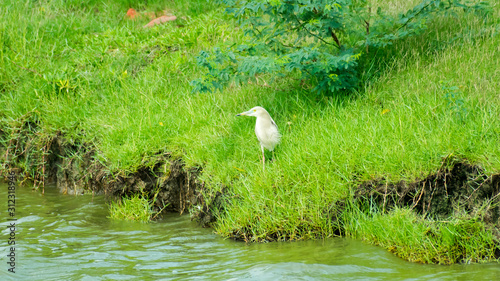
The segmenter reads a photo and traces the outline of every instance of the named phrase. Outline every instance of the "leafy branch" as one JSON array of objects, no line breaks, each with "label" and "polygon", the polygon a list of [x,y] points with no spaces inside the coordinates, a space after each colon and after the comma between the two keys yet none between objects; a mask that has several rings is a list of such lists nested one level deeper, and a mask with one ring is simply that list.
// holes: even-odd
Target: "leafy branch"
[{"label": "leafy branch", "polygon": [[314,90],[319,93],[333,93],[343,90],[350,90],[358,87],[361,70],[360,62],[366,58],[370,48],[381,49],[395,41],[419,34],[427,28],[425,23],[438,16],[447,16],[461,10],[468,12],[479,12],[484,14],[489,8],[484,2],[464,0],[424,0],[408,11],[395,16],[385,13],[380,8],[373,14],[368,0],[222,0],[227,6],[226,12],[237,18],[248,39],[244,45],[231,47],[224,50],[217,48],[210,52],[202,51],[198,58],[198,64],[206,68],[207,72],[202,78],[192,81],[195,92],[222,90],[229,81],[243,82],[260,73],[270,73],[277,75],[298,74],[315,85]]}]

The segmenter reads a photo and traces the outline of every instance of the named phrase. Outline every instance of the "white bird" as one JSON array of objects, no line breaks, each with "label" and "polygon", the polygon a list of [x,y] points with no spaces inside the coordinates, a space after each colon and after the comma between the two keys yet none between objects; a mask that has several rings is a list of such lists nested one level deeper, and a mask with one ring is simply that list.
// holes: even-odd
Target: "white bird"
[{"label": "white bird", "polygon": [[262,152],[263,170],[265,170],[265,163],[264,148],[268,149],[269,151],[273,151],[275,147],[279,142],[281,137],[276,124],[267,111],[263,107],[257,106],[249,110],[236,115],[237,116],[245,115],[246,116],[252,116],[256,117],[255,133],[257,137],[260,142]]}]

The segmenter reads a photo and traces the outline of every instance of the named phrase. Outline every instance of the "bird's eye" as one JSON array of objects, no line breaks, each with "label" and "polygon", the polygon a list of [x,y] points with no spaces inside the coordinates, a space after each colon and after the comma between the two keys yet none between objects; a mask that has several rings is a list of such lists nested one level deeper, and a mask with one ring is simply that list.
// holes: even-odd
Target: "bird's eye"
[{"label": "bird's eye", "polygon": [[256,110],[252,110],[255,112],[256,112]]}]

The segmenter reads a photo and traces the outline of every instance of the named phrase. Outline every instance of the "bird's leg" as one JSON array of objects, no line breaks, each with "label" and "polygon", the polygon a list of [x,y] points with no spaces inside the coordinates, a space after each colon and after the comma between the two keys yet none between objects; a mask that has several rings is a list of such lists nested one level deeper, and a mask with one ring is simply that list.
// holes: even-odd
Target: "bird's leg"
[{"label": "bird's leg", "polygon": [[261,144],[262,155],[263,169],[264,173],[265,171],[265,157],[264,152],[264,148]]}]

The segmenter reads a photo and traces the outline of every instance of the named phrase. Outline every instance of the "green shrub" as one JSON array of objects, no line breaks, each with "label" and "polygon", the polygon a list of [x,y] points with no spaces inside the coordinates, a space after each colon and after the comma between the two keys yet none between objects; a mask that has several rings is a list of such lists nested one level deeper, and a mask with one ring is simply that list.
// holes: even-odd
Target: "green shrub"
[{"label": "green shrub", "polygon": [[308,81],[314,86],[313,90],[319,93],[329,93],[354,89],[358,86],[361,70],[369,65],[375,51],[390,45],[394,41],[420,34],[426,29],[426,22],[437,16],[449,16],[455,14],[459,9],[484,13],[488,11],[486,3],[454,0],[424,0],[414,7],[403,13],[392,15],[379,8],[375,11],[372,1],[362,0],[318,0],[314,1],[296,0],[224,0],[227,12],[237,18],[247,37],[246,43],[225,48],[215,48],[211,51],[201,51],[196,62],[208,70],[202,78],[192,81],[195,92],[221,90],[229,81],[241,82],[256,78],[258,74],[269,73],[274,77],[286,75],[296,75],[302,80]]}]

